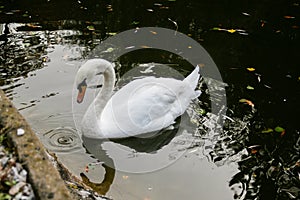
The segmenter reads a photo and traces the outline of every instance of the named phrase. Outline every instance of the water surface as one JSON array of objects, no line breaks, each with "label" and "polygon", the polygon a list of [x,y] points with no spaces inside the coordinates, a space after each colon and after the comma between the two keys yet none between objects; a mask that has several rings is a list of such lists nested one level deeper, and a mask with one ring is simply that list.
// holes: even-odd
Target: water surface
[{"label": "water surface", "polygon": [[[33,2],[30,7],[20,0],[18,4],[10,4],[6,2],[1,5],[0,72],[1,87],[12,100],[50,151],[54,151],[71,172],[78,176],[83,172],[90,182],[101,183],[106,176],[108,182],[101,192],[116,199],[228,199],[243,198],[253,199],[257,196],[264,199],[272,199],[278,186],[281,192],[279,198],[284,199],[290,198],[289,193],[293,195],[290,185],[275,186],[274,180],[281,180],[285,168],[292,168],[299,157],[299,129],[298,120],[292,113],[298,113],[299,79],[299,2],[269,1],[255,3],[246,1],[229,1],[225,3],[202,1],[173,1],[140,3],[119,1],[86,3],[69,1],[59,2],[53,1],[43,4]],[[102,144],[98,157],[86,152],[90,149],[85,148],[81,136],[77,133],[73,118],[81,117],[88,103],[74,112],[72,103],[73,81],[79,67],[91,50],[107,37],[128,29],[145,26],[159,26],[181,31],[196,40],[207,49],[219,68],[226,86],[228,109],[224,133],[216,130],[210,108],[210,100],[204,83],[201,87],[203,94],[189,109],[186,115],[192,117],[192,123],[198,125],[197,132],[183,131],[184,139],[176,140],[177,136],[155,152],[150,153],[128,147],[128,140],[118,145],[125,150],[124,155],[115,154],[110,141]],[[169,65],[185,76],[192,70],[191,66],[185,60],[174,58],[168,59],[170,54],[166,52],[135,52],[120,58],[116,71],[119,78],[139,63],[148,63],[155,62]],[[166,167],[150,173],[131,173],[112,170],[98,161],[114,162],[117,166],[125,160],[137,168],[146,157],[162,158],[167,156],[170,161],[176,160]],[[275,178],[268,172],[278,163],[285,167],[280,169],[282,173]],[[285,128],[285,134],[267,131],[278,126]],[[242,99],[250,100],[255,107],[239,102]],[[173,145],[173,154],[163,154],[167,149]],[[67,14],[64,3],[73,11]],[[98,90],[94,88],[88,88],[91,93]],[[86,100],[92,100],[92,94]],[[85,166],[89,166],[88,173]]]}]

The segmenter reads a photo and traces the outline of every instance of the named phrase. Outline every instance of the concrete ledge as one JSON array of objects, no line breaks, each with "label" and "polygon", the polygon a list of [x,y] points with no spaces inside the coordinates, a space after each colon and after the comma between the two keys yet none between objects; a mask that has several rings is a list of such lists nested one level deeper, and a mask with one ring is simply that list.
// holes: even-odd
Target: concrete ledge
[{"label": "concrete ledge", "polygon": [[[29,180],[32,185],[36,195],[37,199],[57,199],[61,200],[74,199],[74,198],[70,193],[61,177],[49,159],[45,149],[35,134],[31,129],[28,124],[25,120],[20,114],[10,101],[5,95],[1,89],[0,92],[0,134],[6,134],[11,140],[18,156],[19,162],[23,163],[23,164],[28,171]],[[16,134],[19,128],[19,135]]]}]

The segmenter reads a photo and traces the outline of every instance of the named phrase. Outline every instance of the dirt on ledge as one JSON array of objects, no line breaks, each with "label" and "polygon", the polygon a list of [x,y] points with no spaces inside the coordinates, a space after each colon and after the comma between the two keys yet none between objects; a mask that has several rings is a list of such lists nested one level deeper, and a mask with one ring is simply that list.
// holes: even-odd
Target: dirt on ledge
[{"label": "dirt on ledge", "polygon": [[28,124],[24,119],[6,96],[2,90],[0,90],[0,137],[5,135],[12,145],[11,147],[15,152],[17,156],[17,162],[21,163],[24,168],[28,171],[28,177],[34,191],[35,199],[56,199],[61,200],[74,199],[73,195],[70,193],[60,175],[49,159],[45,149],[37,137],[33,132]]}]

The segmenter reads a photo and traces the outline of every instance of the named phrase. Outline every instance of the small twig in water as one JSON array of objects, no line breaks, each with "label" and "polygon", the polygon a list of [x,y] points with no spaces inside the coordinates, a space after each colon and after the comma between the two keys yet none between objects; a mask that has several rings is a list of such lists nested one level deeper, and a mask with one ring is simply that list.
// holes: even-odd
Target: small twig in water
[{"label": "small twig in water", "polygon": [[175,34],[173,35],[176,35],[178,30],[178,26],[177,22],[172,20],[169,18],[167,19],[172,22],[176,27]]}]

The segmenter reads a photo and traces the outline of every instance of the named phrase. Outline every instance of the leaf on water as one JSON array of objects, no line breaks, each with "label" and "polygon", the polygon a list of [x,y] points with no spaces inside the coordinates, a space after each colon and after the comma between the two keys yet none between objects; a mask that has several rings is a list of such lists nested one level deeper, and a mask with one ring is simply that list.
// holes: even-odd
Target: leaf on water
[{"label": "leaf on water", "polygon": [[141,22],[135,21],[131,22],[132,25],[137,25]]},{"label": "leaf on water", "polygon": [[255,68],[250,67],[246,69],[251,72],[256,70],[255,69]]},{"label": "leaf on water", "polygon": [[285,131],[285,129],[279,126],[277,126],[277,128],[276,126],[274,130],[279,133],[283,133],[281,132]]},{"label": "leaf on water", "polygon": [[261,133],[268,133],[273,132],[273,129],[269,128],[267,129],[262,131]]},{"label": "leaf on water", "polygon": [[257,149],[251,149],[251,154],[255,154],[259,151]]},{"label": "leaf on water", "polygon": [[285,130],[281,132],[280,136],[283,137],[285,135],[286,131]]},{"label": "leaf on water", "polygon": [[207,112],[203,109],[197,109],[196,112],[201,115],[203,115]]},{"label": "leaf on water", "polygon": [[253,107],[254,107],[254,105],[252,101],[245,99],[240,99],[239,102],[248,104],[249,105]]},{"label": "leaf on water", "polygon": [[154,31],[149,31],[153,34],[156,35],[158,33]]},{"label": "leaf on water", "polygon": [[115,50],[111,47],[107,49],[107,50],[105,51],[109,53],[114,51]]},{"label": "leaf on water", "polygon": [[130,177],[125,175],[124,175],[121,177],[125,180],[126,180]]},{"label": "leaf on water", "polygon": [[234,29],[230,29],[226,31],[230,33],[235,33],[237,31]]},{"label": "leaf on water", "polygon": [[213,30],[220,30],[222,29],[218,27],[214,27],[214,28],[211,29]]},{"label": "leaf on water", "polygon": [[287,15],[283,17],[286,19],[294,19],[296,17]]},{"label": "leaf on water", "polygon": [[249,146],[248,149],[250,149],[250,153],[252,154],[256,154],[259,150],[261,147],[260,145],[251,145],[253,146]]},{"label": "leaf on water", "polygon": [[108,35],[113,36],[117,34],[116,32],[111,32],[107,33]]},{"label": "leaf on water", "polygon": [[33,28],[41,28],[41,26],[33,24],[27,24],[28,27]]},{"label": "leaf on water", "polygon": [[254,90],[254,87],[253,87],[249,85],[247,87],[248,90]]},{"label": "leaf on water", "polygon": [[245,103],[249,100],[245,99],[240,99],[239,102],[244,103]]},{"label": "leaf on water", "polygon": [[87,29],[91,31],[94,31],[95,30],[94,26],[90,25],[86,27],[88,28]]}]

